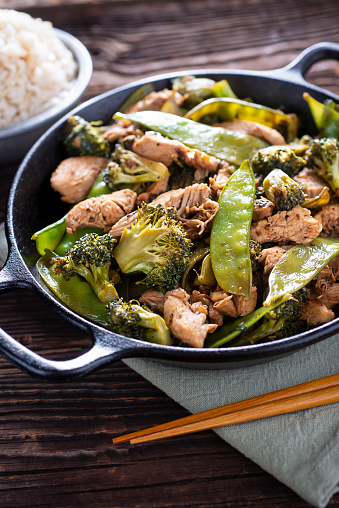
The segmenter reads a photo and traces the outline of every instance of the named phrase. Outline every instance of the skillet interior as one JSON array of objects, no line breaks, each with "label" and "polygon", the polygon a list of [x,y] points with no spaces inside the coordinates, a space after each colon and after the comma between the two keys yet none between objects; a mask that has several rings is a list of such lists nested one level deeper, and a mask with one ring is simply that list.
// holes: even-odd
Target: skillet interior
[{"label": "skillet interior", "polygon": [[[35,288],[46,296],[48,293],[35,268],[35,263],[38,258],[34,243],[31,239],[32,234],[46,225],[60,218],[67,210],[49,184],[50,175],[57,165],[66,156],[60,141],[65,117],[40,139],[26,157],[19,169],[11,190],[8,208],[8,227],[11,241],[22,257],[26,266],[33,276]],[[188,366],[205,368],[226,367],[237,367],[265,361],[271,357],[279,357],[293,350],[323,339],[333,333],[338,327],[338,318],[328,324],[291,338],[264,344],[235,348],[229,348],[194,350],[186,348],[160,346],[153,344],[144,344],[139,350],[140,354],[135,355],[133,349],[139,341],[123,338],[130,346],[132,351],[120,356],[147,356]],[[252,97],[255,102],[275,108],[284,106],[285,112],[295,112],[301,119],[301,134],[306,131],[311,134],[315,134],[315,128],[306,103],[301,96],[305,90],[318,100],[322,101],[329,97],[338,100],[335,96],[310,85],[300,84],[288,80],[283,80],[265,73],[255,73],[245,72],[227,73],[220,71],[188,71],[192,74],[211,77],[216,80],[227,79],[237,95],[241,97]],[[113,114],[130,94],[142,84],[153,80],[144,81],[106,93],[78,108],[74,112],[91,121],[101,119],[105,125]],[[52,294],[48,294],[47,303],[58,312],[62,314],[79,326],[83,326],[84,320],[78,318],[63,307]],[[174,78],[177,74],[162,76],[152,82],[157,90],[172,86],[169,78]],[[89,329],[97,329],[96,325],[87,323]],[[106,332],[109,340],[109,335],[117,335]]]}]

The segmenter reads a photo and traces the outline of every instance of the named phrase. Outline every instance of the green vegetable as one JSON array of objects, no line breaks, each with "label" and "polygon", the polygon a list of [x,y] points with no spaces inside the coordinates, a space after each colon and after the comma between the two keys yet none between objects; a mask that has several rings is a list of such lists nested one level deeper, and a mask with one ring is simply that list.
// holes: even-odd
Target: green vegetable
[{"label": "green vegetable", "polygon": [[136,90],[130,95],[128,97],[123,103],[120,107],[119,109],[124,112],[127,109],[146,97],[146,96],[155,91],[153,84],[145,84],[140,87]]},{"label": "green vegetable", "polygon": [[46,250],[54,251],[57,246],[60,242],[64,235],[66,231],[65,220],[65,215],[64,217],[40,230],[32,235],[32,240],[36,241],[36,246],[38,253],[42,256],[44,255]]},{"label": "green vegetable", "polygon": [[172,88],[174,92],[180,93],[184,98],[184,102],[187,107],[192,107],[212,97],[229,97],[236,98],[235,94],[226,80],[222,80],[218,82],[208,78],[191,76],[184,76],[174,79]]},{"label": "green vegetable", "polygon": [[137,221],[132,225],[130,230],[124,229],[118,245],[114,250],[113,254],[122,272],[130,274],[140,272],[147,275],[140,283],[146,284],[147,288],[152,288],[164,292],[174,288],[190,259],[192,244],[187,238],[182,226],[178,219],[176,209],[169,207],[165,209],[160,205],[155,206],[142,203],[139,209]]},{"label": "green vegetable", "polygon": [[109,155],[111,151],[111,145],[103,136],[104,131],[108,128],[106,126],[102,126],[102,122],[89,122],[78,116],[73,116],[68,119],[69,126],[71,127],[71,131],[65,139],[64,143],[69,155],[74,156],[95,155],[104,157]]},{"label": "green vegetable", "polygon": [[[204,259],[210,252],[210,247],[204,246],[196,249],[191,255],[188,263],[182,277],[182,286],[189,294],[192,290],[193,283],[192,285],[190,276],[193,269],[196,264]],[[195,277],[196,273],[194,270],[193,274],[193,278]]]},{"label": "green vegetable", "polygon": [[315,139],[311,141],[308,149],[306,152],[305,157],[307,161],[308,167],[312,167],[316,171],[318,175],[324,178],[334,192],[339,196],[339,142],[334,138],[323,138],[319,139]]},{"label": "green vegetable", "polygon": [[263,306],[255,310],[251,313],[244,317],[240,317],[237,319],[218,328],[205,342],[205,346],[211,348],[217,348],[231,341],[241,334],[247,331],[270,311],[290,298],[290,295],[286,295],[275,301],[268,307]]},{"label": "green vegetable", "polygon": [[295,245],[288,250],[274,267],[269,277],[269,293],[263,305],[268,306],[274,301],[286,294],[292,294],[306,285],[325,266],[326,266],[331,259],[339,254],[339,239],[318,237],[309,244]]},{"label": "green vegetable", "polygon": [[238,132],[229,131],[220,127],[213,127],[174,115],[155,111],[140,111],[140,112],[128,114],[116,113],[114,118],[130,120],[141,124],[152,130],[159,132],[163,135],[181,142],[189,147],[198,149],[208,154],[227,161],[232,164],[240,166],[243,161],[252,157],[257,150],[268,146],[268,143],[258,138]]},{"label": "green vegetable", "polygon": [[276,209],[280,211],[284,210],[289,212],[293,207],[301,205],[305,200],[305,195],[302,189],[303,187],[281,170],[275,169],[269,173],[263,182],[263,187],[267,198],[274,203]]},{"label": "green vegetable", "polygon": [[78,240],[87,234],[94,233],[99,235],[103,234],[103,230],[96,228],[92,228],[88,227],[86,228],[80,229],[76,231],[72,234],[66,232],[54,251],[58,256],[65,256],[67,253],[74,245]]},{"label": "green vegetable", "polygon": [[215,277],[220,287],[230,293],[250,297],[252,286],[252,271],[249,244],[250,227],[252,219],[255,194],[255,185],[253,172],[249,161],[244,161],[240,168],[233,173],[224,188],[219,199],[219,209],[213,221],[210,244],[212,266]]},{"label": "green vegetable", "polygon": [[128,302],[124,302],[120,299],[115,301],[108,303],[107,307],[108,319],[110,324],[110,328],[116,333],[137,339],[160,344],[169,345],[173,343],[169,329],[161,316],[150,311],[146,308],[140,305],[138,301],[134,300]]},{"label": "green vegetable", "polygon": [[109,324],[106,308],[106,304],[100,301],[97,296],[93,291],[91,287],[82,277],[75,275],[68,280],[61,275],[57,275],[54,271],[56,255],[48,250],[37,262],[37,268],[40,275],[47,286],[65,305],[76,313],[101,326],[108,328]]},{"label": "green vegetable", "polygon": [[287,147],[283,148],[273,146],[259,151],[252,157],[251,161],[252,167],[254,172],[265,176],[275,169],[279,169],[283,171],[291,177],[295,176],[298,173],[306,166],[306,160],[296,154],[295,150]]},{"label": "green vegetable", "polygon": [[251,261],[252,268],[252,272],[254,272],[258,269],[259,265],[259,256],[262,250],[263,250],[263,246],[258,242],[250,239],[249,242],[249,249]]},{"label": "green vegetable", "polygon": [[163,164],[140,156],[131,151],[126,149],[119,145],[116,145],[115,149],[110,161],[104,171],[102,179],[111,192],[128,187],[138,193],[147,188],[147,184],[157,181],[161,181],[169,176],[168,168]]},{"label": "green vegetable", "polygon": [[245,120],[255,122],[277,130],[283,134],[288,143],[296,137],[298,125],[296,116],[286,114],[279,110],[275,110],[258,104],[231,98],[213,98],[204,101],[188,112],[185,116],[197,122],[201,121],[205,117],[214,115],[222,121]]},{"label": "green vegetable", "polygon": [[198,276],[198,280],[201,285],[209,286],[214,287],[216,286],[216,279],[212,268],[211,259],[211,255],[207,254],[203,260],[200,273]]},{"label": "green vegetable", "polygon": [[339,112],[336,106],[332,101],[332,105],[322,104],[305,92],[303,96],[306,101],[307,102],[317,128],[321,135],[325,137],[333,137],[339,140]]},{"label": "green vegetable", "polygon": [[56,275],[62,275],[67,281],[76,274],[86,279],[101,302],[107,302],[118,298],[118,294],[113,283],[110,281],[109,272],[111,265],[112,254],[116,241],[110,234],[100,235],[94,233],[83,235],[79,240],[77,240],[65,256],[58,257],[55,264],[54,271]]},{"label": "green vegetable", "polygon": [[106,183],[103,179],[104,173],[105,173],[105,169],[103,169],[99,174],[91,188],[87,197],[87,198],[96,197],[101,196],[99,195],[109,194],[112,192],[111,191]]}]

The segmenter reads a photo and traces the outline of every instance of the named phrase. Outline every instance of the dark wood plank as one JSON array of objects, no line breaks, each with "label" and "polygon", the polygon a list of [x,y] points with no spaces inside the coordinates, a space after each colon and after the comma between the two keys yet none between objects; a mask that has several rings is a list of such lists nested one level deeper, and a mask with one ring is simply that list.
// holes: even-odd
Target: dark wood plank
[{"label": "dark wood plank", "polygon": [[[69,383],[45,383],[28,375],[1,356],[0,361],[0,508],[80,506],[105,507],[213,507],[300,508],[310,506],[289,489],[224,442],[211,431],[146,445],[112,447],[112,435],[129,432],[184,416],[187,412],[121,362],[93,373],[84,379]],[[297,2],[290,0],[281,3],[270,0],[189,0],[161,2],[146,0],[104,1],[94,0],[3,0],[0,6],[19,9],[52,21],[56,26],[72,33],[85,43],[93,57],[94,71],[85,99],[138,78],[168,71],[209,67],[271,70],[287,64],[309,45],[325,40],[339,43],[339,11],[336,0]],[[16,338],[44,356],[57,359],[74,357],[89,347],[90,338],[58,317],[26,289],[0,295],[1,326]],[[338,93],[339,63],[331,61],[317,63],[307,75],[310,81]],[[0,221],[4,219],[6,198],[17,167],[0,168]],[[330,503],[331,508],[339,508],[339,494]]]}]

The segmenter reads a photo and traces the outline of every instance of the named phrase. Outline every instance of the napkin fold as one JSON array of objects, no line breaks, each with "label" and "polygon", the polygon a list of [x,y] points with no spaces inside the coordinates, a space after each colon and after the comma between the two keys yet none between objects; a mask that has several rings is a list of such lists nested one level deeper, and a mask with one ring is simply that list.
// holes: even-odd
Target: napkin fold
[{"label": "napkin fold", "polygon": [[[218,435],[294,491],[302,498],[313,506],[321,508],[327,505],[334,493],[339,492],[339,403],[321,407],[215,429]],[[326,376],[339,373],[339,334],[282,358],[265,364],[239,369],[217,370],[199,370],[168,366],[158,361],[146,359],[129,359],[124,361],[130,367],[192,413],[199,412]],[[3,224],[0,224],[0,268],[6,259],[7,247]]]}]

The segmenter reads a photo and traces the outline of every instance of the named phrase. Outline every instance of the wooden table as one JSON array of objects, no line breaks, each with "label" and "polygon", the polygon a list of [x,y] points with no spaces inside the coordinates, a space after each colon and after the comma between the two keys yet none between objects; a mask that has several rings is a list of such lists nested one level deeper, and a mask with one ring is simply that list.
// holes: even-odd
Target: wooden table
[{"label": "wooden table", "polygon": [[[298,508],[310,506],[291,491],[219,438],[212,431],[146,445],[113,447],[111,441],[113,435],[139,429],[186,415],[186,411],[120,361],[76,382],[60,384],[46,384],[13,367],[6,358],[0,358],[0,507],[139,507],[218,507]],[[75,35],[87,46],[93,58],[94,74],[84,99],[138,78],[172,70],[213,67],[249,69],[273,69],[287,64],[309,45],[322,41],[339,42],[339,9],[337,0],[286,0],[282,2],[267,0],[186,0],[165,2],[140,0],[1,0],[0,6],[14,8],[52,21],[54,25]],[[89,345],[89,338],[62,320],[42,304],[39,298],[24,290],[0,295],[1,326],[17,339],[48,358],[59,359],[73,357]],[[309,80],[339,94],[339,62],[317,63],[308,75]],[[0,205],[0,222],[4,219],[6,198],[17,167],[1,168]],[[339,507],[339,494],[329,503],[332,508]]]}]

